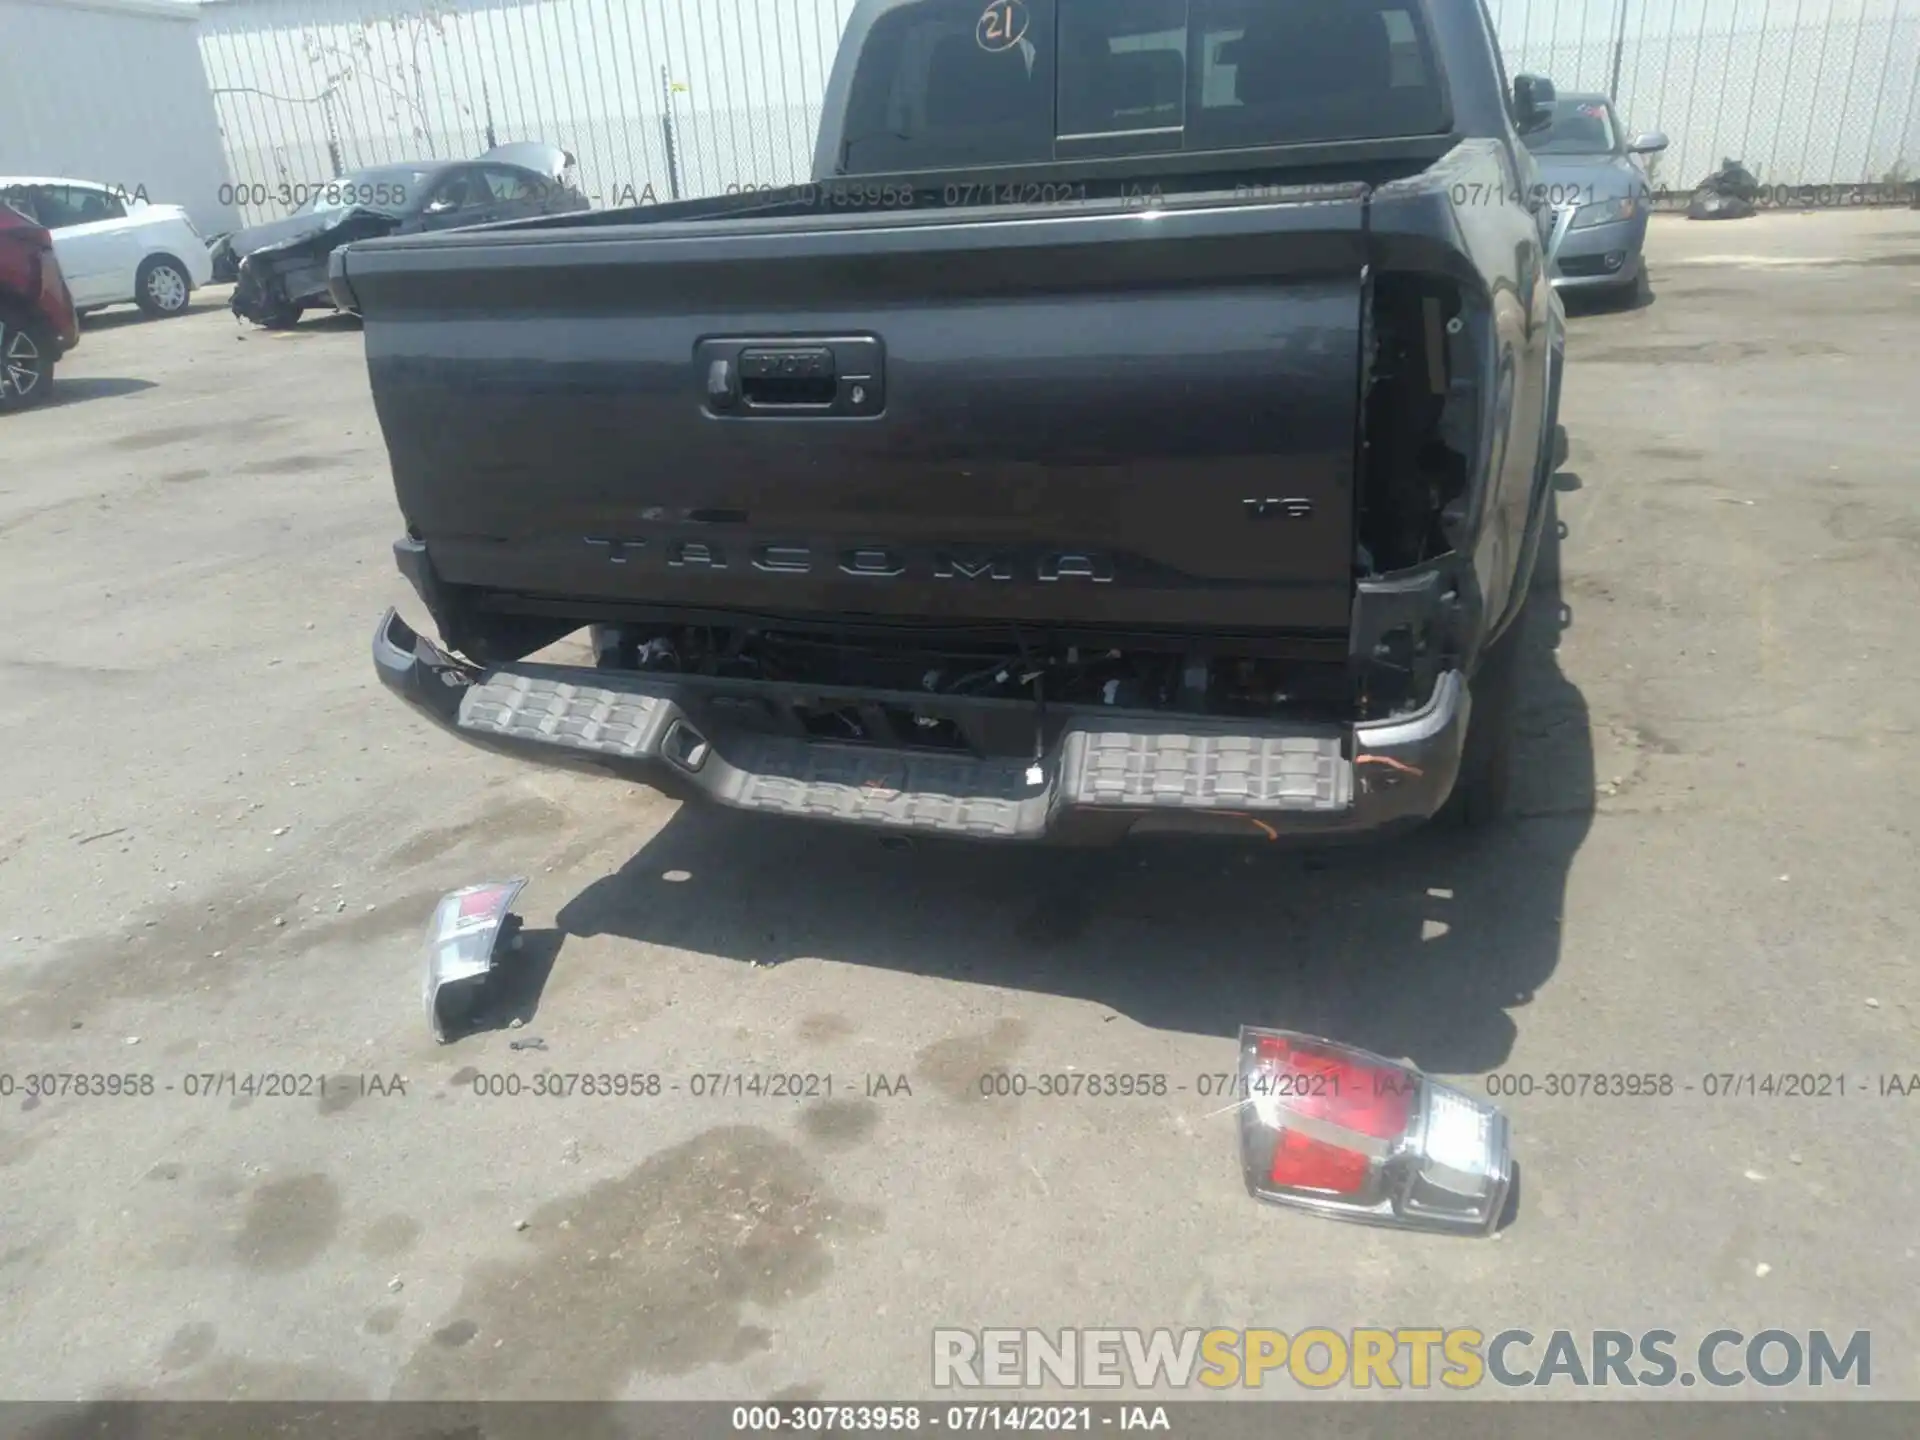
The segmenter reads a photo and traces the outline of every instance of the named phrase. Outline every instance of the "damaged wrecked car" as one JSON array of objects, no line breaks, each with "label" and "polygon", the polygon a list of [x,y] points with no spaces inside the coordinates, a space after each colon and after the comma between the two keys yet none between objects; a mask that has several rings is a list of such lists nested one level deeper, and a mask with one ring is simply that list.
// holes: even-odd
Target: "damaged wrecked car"
[{"label": "damaged wrecked car", "polygon": [[445,230],[589,210],[591,204],[576,186],[573,156],[557,147],[516,143],[498,148],[473,161],[387,164],[361,170],[315,185],[294,214],[222,237],[236,275],[231,307],[236,315],[268,328],[288,328],[309,308],[334,308],[328,287],[328,262],[333,250],[354,241],[389,235]]}]

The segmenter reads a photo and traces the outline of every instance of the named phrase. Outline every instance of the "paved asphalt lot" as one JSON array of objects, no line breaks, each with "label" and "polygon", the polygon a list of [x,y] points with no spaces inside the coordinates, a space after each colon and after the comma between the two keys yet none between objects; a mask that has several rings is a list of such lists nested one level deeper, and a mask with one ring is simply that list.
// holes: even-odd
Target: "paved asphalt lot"
[{"label": "paved asphalt lot", "polygon": [[[942,847],[682,810],[654,794],[471,754],[392,703],[373,678],[367,642],[386,603],[425,620],[387,555],[399,525],[352,323],[313,320],[288,337],[237,329],[215,290],[177,322],[100,315],[60,375],[57,405],[0,424],[0,1071],[152,1074],[150,1097],[0,1099],[0,1393],[21,1397],[929,1395],[931,1327],[1105,1325],[1594,1327],[1872,1329],[1875,1394],[1916,1396],[1920,1100],[1880,1097],[1875,1076],[1920,1071],[1915,834],[1920,421],[1920,215],[1891,212],[1655,226],[1653,306],[1573,317],[1565,411],[1573,448],[1532,615],[1517,823],[1474,845],[1438,836],[1318,855],[1194,846],[1083,854]],[[1177,1087],[1231,1066],[1240,1023],[1316,1028],[1481,1085],[1485,1073],[1669,1072],[1670,1099],[1511,1099],[1522,1189],[1517,1220],[1491,1244],[1346,1228],[1255,1205],[1240,1186],[1232,1121],[1203,1098],[981,1100],[985,1069],[1164,1072]],[[526,872],[528,1023],[437,1048],[421,1016],[419,932],[443,889]],[[836,1076],[834,1100],[482,1098],[474,1076],[560,1071],[803,1071]],[[259,1098],[186,1095],[187,1075],[229,1071],[404,1077],[405,1092]],[[1845,1074],[1845,1099],[1706,1098],[1706,1072]],[[912,1094],[868,1098],[866,1076],[903,1077]]]}]

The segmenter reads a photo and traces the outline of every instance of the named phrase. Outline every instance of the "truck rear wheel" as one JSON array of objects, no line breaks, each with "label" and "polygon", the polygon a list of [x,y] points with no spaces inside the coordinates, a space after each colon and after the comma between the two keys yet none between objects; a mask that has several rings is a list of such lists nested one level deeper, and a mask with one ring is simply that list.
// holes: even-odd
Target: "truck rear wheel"
[{"label": "truck rear wheel", "polygon": [[1510,793],[1511,763],[1516,717],[1522,631],[1527,614],[1523,609],[1483,657],[1470,685],[1472,702],[1459,774],[1452,793],[1439,815],[1443,822],[1473,830],[1495,823],[1506,815]]}]

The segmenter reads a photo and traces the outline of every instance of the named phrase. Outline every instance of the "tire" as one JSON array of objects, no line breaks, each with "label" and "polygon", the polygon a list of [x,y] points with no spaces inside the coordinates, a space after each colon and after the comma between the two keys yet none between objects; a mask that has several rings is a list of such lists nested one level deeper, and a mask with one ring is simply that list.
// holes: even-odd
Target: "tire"
[{"label": "tire", "polygon": [[179,315],[189,308],[192,290],[191,280],[183,263],[167,255],[149,256],[140,266],[136,275],[135,302],[146,315],[153,318],[163,318]]},{"label": "tire", "polygon": [[0,414],[26,410],[44,402],[52,387],[56,362],[52,342],[41,327],[26,321],[14,311],[0,307]]},{"label": "tire", "polygon": [[301,312],[298,306],[284,305],[269,310],[256,322],[261,328],[272,330],[291,330],[298,324]]},{"label": "tire", "polygon": [[1527,613],[1525,607],[1483,657],[1470,683],[1471,703],[1467,734],[1456,784],[1438,817],[1445,823],[1464,829],[1480,829],[1495,823],[1506,814],[1510,792],[1512,751],[1516,721],[1521,639]]}]

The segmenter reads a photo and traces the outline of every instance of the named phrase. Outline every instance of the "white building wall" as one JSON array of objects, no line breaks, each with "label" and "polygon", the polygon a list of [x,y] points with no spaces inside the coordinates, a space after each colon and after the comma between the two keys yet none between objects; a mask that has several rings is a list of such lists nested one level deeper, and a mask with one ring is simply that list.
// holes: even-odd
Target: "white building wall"
[{"label": "white building wall", "polygon": [[158,203],[184,204],[204,234],[233,229],[240,221],[230,199],[225,155],[197,42],[198,6],[165,0],[0,0],[0,174],[48,175],[102,182]]}]

